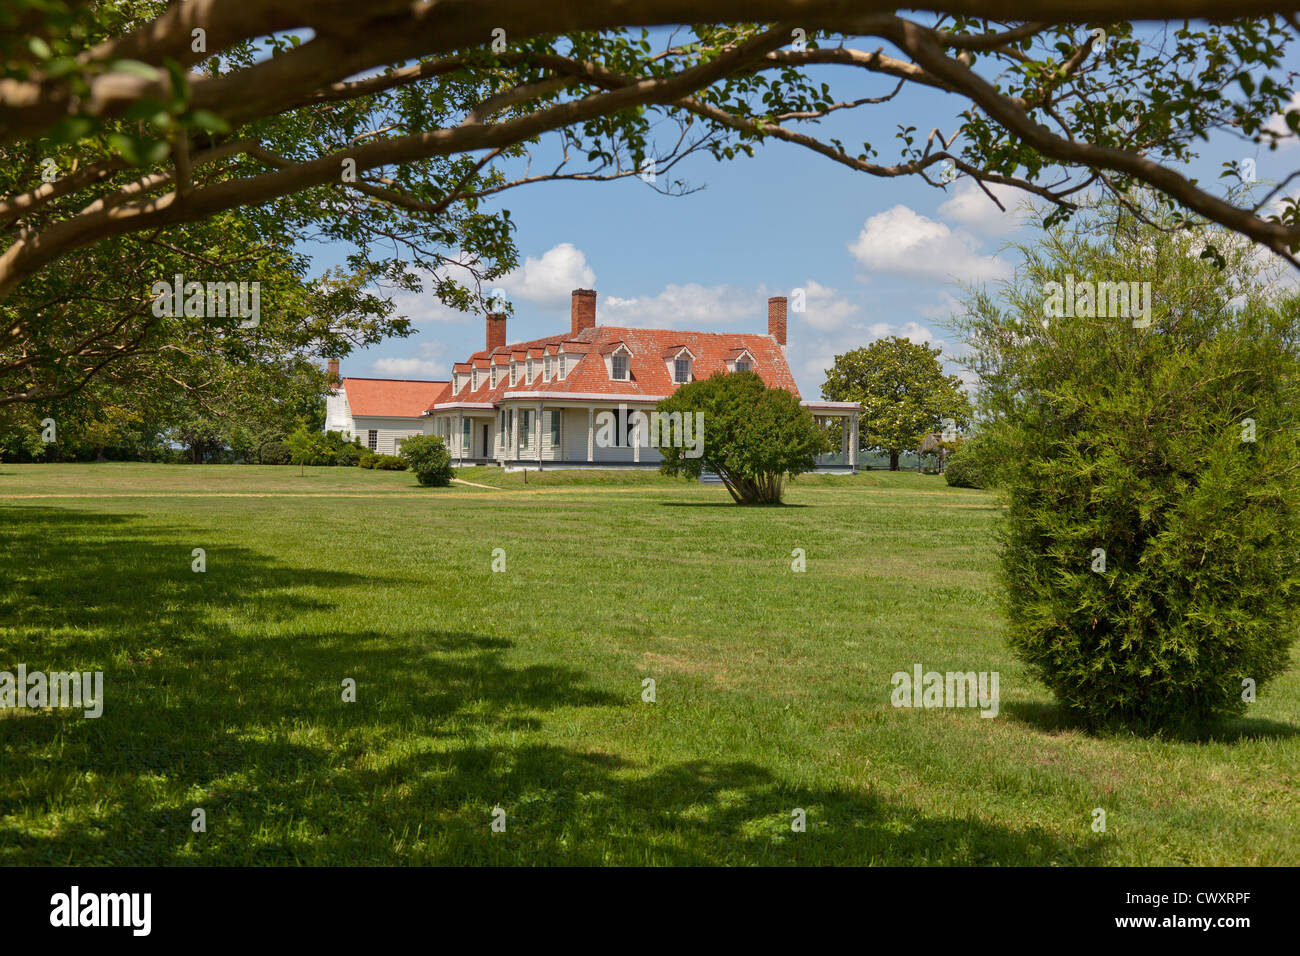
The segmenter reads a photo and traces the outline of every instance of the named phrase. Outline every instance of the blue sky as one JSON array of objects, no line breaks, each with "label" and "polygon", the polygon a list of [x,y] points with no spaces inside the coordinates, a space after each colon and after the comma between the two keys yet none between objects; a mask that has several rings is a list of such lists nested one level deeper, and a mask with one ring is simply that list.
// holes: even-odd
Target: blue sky
[{"label": "blue sky", "polygon": [[[1004,215],[967,178],[939,190],[912,176],[886,180],[855,172],[792,144],[768,143],[752,157],[719,164],[706,155],[689,157],[671,173],[703,189],[685,197],[665,197],[635,178],[609,183],[541,183],[502,194],[499,203],[512,211],[522,266],[500,283],[515,306],[508,334],[510,342],[550,334],[569,328],[569,292],[576,287],[596,288],[598,324],[765,333],[767,296],[806,289],[807,311],[789,316],[788,359],[804,398],[816,398],[833,356],[887,335],[902,335],[940,347],[951,372],[961,348],[948,325],[964,282],[993,283],[1010,275],[1015,256],[1004,248],[1008,242],[1032,238],[1016,209],[1026,194],[1007,189]],[[447,378],[453,363],[484,346],[484,318],[451,312],[427,296],[400,296],[399,311],[415,320],[417,333],[351,354],[343,362],[344,375],[404,378]],[[878,148],[880,162],[894,162],[897,125],[916,125],[922,138],[934,126],[951,135],[962,100],[929,90],[903,93],[893,102],[841,113],[812,130],[822,137],[839,135],[849,147],[866,139]],[[1261,182],[1286,176],[1297,156],[1289,147],[1273,152],[1226,138],[1202,146],[1200,160],[1186,172],[1206,183],[1218,182],[1222,162],[1253,156]],[[879,95],[892,87],[877,79],[827,67],[827,80],[840,98]],[[339,260],[338,249],[314,249],[319,268]]]}]

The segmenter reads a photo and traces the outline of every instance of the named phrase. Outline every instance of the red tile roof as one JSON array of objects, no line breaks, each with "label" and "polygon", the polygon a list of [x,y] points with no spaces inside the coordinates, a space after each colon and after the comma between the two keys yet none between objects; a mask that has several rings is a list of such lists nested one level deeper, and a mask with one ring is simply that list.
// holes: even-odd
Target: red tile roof
[{"label": "red tile roof", "polygon": [[[476,352],[472,359],[490,355],[495,363],[522,349],[544,348],[553,354],[558,345],[569,356],[565,362],[576,362],[562,381],[555,377],[545,383],[538,374],[531,382],[518,381],[513,387],[504,376],[493,389],[486,377],[478,389],[471,390],[467,384],[458,394],[447,393],[439,402],[498,403],[509,393],[548,393],[560,398],[567,394],[577,395],[644,396],[649,400],[672,393],[676,388],[664,357],[686,347],[694,357],[692,372],[697,381],[726,368],[727,361],[746,350],[754,357],[753,369],[769,387],[782,388],[800,397],[783,350],[769,334],[717,333],[625,328],[598,325],[583,330],[575,339],[567,333],[520,343],[511,343],[490,352]],[[633,353],[629,361],[630,380],[611,380],[602,353],[611,351],[621,342]]]},{"label": "red tile roof", "polygon": [[438,401],[443,394],[449,392],[449,383],[444,381],[401,380],[345,377],[342,382],[353,417],[420,417],[428,407]]}]

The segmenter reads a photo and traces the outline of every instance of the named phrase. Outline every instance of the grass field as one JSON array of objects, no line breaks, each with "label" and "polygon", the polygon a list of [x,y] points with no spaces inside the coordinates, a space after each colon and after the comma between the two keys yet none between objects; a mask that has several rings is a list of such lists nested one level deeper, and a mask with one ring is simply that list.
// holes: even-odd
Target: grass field
[{"label": "grass field", "polygon": [[[282,467],[0,464],[0,670],[104,671],[105,705],[99,720],[66,710],[0,710],[0,864],[840,863],[845,864],[1300,864],[1300,672],[1293,670],[1264,692],[1245,720],[1218,727],[1196,741],[1087,735],[1062,723],[1050,697],[1005,649],[994,595],[993,499],[912,473],[804,477],[793,483],[782,509],[736,508],[721,488],[616,472],[509,475],[471,468],[459,476],[482,485],[421,490],[408,473]],[[983,720],[976,709],[893,709],[889,677],[918,663],[927,670],[1000,672],[1000,715]],[[206,572],[191,571],[193,548],[206,549]],[[807,572],[791,571],[793,549],[805,549]],[[357,681],[356,703],[341,700],[344,678]],[[794,809],[807,811],[807,832],[791,831]],[[1094,807],[1106,810],[1106,833],[1092,832]],[[193,809],[206,811],[207,832],[192,832]],[[655,679],[656,703],[642,702],[644,679]],[[505,549],[506,571],[491,571],[495,548]],[[505,810],[505,833],[490,828],[496,807]]]}]

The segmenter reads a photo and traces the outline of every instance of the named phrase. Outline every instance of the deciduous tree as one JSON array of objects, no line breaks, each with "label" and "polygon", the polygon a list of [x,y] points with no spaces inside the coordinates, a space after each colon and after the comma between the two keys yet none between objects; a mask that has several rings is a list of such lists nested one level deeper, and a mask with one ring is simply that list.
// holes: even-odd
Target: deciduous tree
[{"label": "deciduous tree", "polygon": [[832,449],[826,432],[790,391],[767,387],[755,372],[720,373],[682,386],[657,406],[660,414],[681,416],[699,424],[702,440],[702,455],[689,456],[694,449],[682,446],[660,447],[662,473],[698,479],[705,470],[717,473],[737,504],[781,503],[786,479],[815,469],[817,455]]},{"label": "deciduous tree", "polygon": [[837,355],[822,387],[823,398],[833,401],[854,401],[863,405],[859,433],[860,447],[879,450],[890,455],[890,470],[898,470],[900,452],[917,449],[925,436],[941,430],[946,419],[951,419],[955,427],[964,428],[969,419],[970,406],[957,376],[945,374],[938,359],[941,350],[896,336],[878,340],[868,346]]},{"label": "deciduous tree", "polygon": [[[1017,187],[1067,216],[1087,189],[1123,197],[1134,183],[1149,186],[1179,215],[1162,220],[1175,228],[1216,221],[1289,258],[1300,244],[1300,219],[1282,184],[1250,192],[1232,163],[1223,189],[1187,173],[1200,141],[1217,132],[1266,147],[1300,121],[1287,105],[1293,83],[1285,61],[1298,29],[1287,4],[1249,0],[1031,0],[1017,6],[1018,20],[989,15],[984,3],[936,2],[904,15],[886,5],[838,0],[634,0],[617,4],[507,0],[240,0],[102,2],[13,0],[0,11],[0,300],[0,365],[53,366],[71,356],[90,356],[79,373],[96,376],[137,334],[129,316],[146,305],[164,262],[143,256],[110,297],[103,294],[103,265],[135,262],[138,253],[169,247],[203,257],[208,246],[183,228],[211,221],[264,238],[273,222],[292,232],[351,244],[351,268],[407,288],[422,287],[455,309],[481,304],[482,285],[516,265],[509,212],[487,201],[517,187],[555,180],[596,181],[641,176],[663,192],[689,191],[673,170],[680,158],[701,150],[725,160],[777,139],[872,177],[918,177],[941,189],[968,178],[997,199],[996,187]],[[948,97],[960,119],[893,130],[860,143],[818,134],[818,121],[906,97]],[[61,352],[23,352],[54,329]],[[11,401],[42,401],[39,388],[0,396]],[[83,314],[69,303],[111,301],[117,305]],[[691,29],[652,35],[639,28],[688,24]],[[1127,19],[1166,21],[1161,30],[1133,26]],[[240,264],[227,255],[211,259],[227,272]]]}]

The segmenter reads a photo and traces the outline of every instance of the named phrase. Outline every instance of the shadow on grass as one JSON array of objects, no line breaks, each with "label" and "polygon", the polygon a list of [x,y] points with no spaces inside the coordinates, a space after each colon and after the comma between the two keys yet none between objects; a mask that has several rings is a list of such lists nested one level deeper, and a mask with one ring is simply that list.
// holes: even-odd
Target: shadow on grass
[{"label": "shadow on grass", "polygon": [[[1016,830],[972,818],[934,818],[862,791],[791,785],[753,761],[668,760],[643,765],[545,735],[562,712],[590,723],[628,723],[640,700],[593,686],[589,674],[567,663],[517,664],[508,638],[430,628],[394,631],[293,629],[297,617],[335,607],[331,600],[309,596],[389,583],[389,579],[294,567],[253,549],[209,551],[206,575],[190,571],[190,532],[144,524],[139,516],[47,508],[0,509],[0,575],[7,583],[0,610],[8,631],[0,648],[0,667],[105,671],[104,715],[89,721],[75,711],[11,711],[0,718],[0,864],[239,864],[548,863],[558,864],[947,863],[1103,863],[1106,841],[1070,841],[1034,828]],[[231,627],[251,620],[284,625],[251,637]],[[791,832],[791,814],[797,807],[807,812],[807,833]],[[506,833],[489,827],[496,806],[507,812]],[[340,699],[344,678],[356,680],[356,703]],[[192,832],[193,809],[206,812],[207,831]],[[647,733],[675,734],[669,723]]]},{"label": "shadow on grass", "polygon": [[763,503],[741,504],[729,500],[716,502],[712,501],[705,502],[695,501],[675,501],[658,501],[659,506],[668,507],[695,508],[725,508],[740,511],[756,509],[799,509],[809,507],[808,505],[783,502],[772,504]]},{"label": "shadow on grass", "polygon": [[1008,717],[1045,733],[1075,732],[1103,737],[1117,734],[1156,739],[1196,743],[1231,743],[1267,739],[1285,739],[1300,735],[1300,727],[1268,719],[1252,718],[1231,719],[1208,722],[1200,726],[1186,727],[1161,733],[1144,733],[1121,727],[1104,728],[1097,730],[1089,727],[1069,711],[1056,704],[1037,702],[1017,702],[1002,704],[1002,712]]}]

